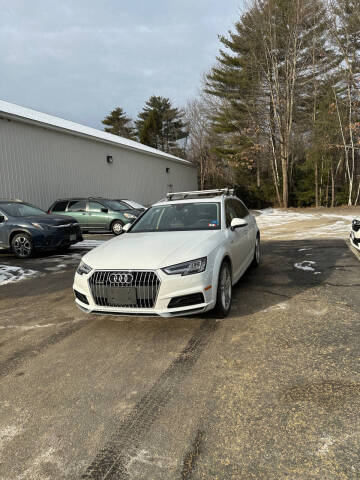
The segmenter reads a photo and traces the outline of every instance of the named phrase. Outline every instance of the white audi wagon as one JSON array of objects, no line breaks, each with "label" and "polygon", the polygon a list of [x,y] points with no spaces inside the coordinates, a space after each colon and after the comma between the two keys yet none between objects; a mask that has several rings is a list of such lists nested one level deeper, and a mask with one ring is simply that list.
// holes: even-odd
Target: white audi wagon
[{"label": "white audi wagon", "polygon": [[230,312],[232,297],[232,288],[252,263],[256,267],[260,261],[260,233],[255,220],[241,200],[234,195],[231,189],[169,193],[165,199],[155,204],[133,223],[124,227],[125,233],[88,252],[83,258],[76,272],[73,286],[76,304],[85,312],[99,314],[141,315],[148,316],[157,315],[165,317],[196,314],[216,308],[218,316],[224,317]]}]

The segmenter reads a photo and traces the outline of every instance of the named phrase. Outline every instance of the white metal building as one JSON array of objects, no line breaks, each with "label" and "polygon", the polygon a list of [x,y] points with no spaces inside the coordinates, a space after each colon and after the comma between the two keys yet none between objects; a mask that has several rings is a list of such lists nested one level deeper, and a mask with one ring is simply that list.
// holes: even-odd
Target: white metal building
[{"label": "white metal building", "polygon": [[197,188],[197,170],[190,162],[127,139],[0,100],[0,198],[19,198],[47,209],[53,201],[61,197],[84,196],[100,196],[112,198],[127,198],[148,205],[164,197],[168,191],[193,190]]}]

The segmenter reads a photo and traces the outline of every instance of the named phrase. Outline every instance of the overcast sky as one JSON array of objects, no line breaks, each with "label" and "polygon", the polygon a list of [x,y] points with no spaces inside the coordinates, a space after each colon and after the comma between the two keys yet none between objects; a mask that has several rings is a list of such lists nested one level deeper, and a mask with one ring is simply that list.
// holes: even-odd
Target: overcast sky
[{"label": "overcast sky", "polygon": [[232,26],[240,14],[242,0],[0,0],[0,98],[4,100],[98,128],[102,128],[101,120],[114,106],[122,106],[130,116],[135,117],[151,94],[169,97],[176,106],[184,106],[188,99],[196,95],[200,87],[202,75],[214,63],[219,47],[218,34],[226,33]]}]

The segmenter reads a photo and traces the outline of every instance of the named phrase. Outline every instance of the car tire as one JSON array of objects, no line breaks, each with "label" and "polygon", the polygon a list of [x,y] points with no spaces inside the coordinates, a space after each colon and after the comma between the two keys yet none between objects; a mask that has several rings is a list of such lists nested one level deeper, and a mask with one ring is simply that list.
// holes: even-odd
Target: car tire
[{"label": "car tire", "polygon": [[24,259],[29,258],[33,255],[34,251],[34,245],[33,241],[31,237],[28,233],[18,233],[12,238],[11,245],[12,250],[14,254],[17,258]]},{"label": "car tire", "polygon": [[257,268],[259,265],[261,260],[260,243],[260,236],[261,235],[257,234],[255,242],[254,256],[251,265],[252,268]]},{"label": "car tire", "polygon": [[120,235],[122,232],[123,234],[123,229],[124,223],[119,220],[115,220],[111,225],[111,230],[114,235]]},{"label": "car tire", "polygon": [[215,310],[216,315],[221,318],[225,318],[229,313],[231,308],[232,298],[232,277],[231,266],[229,261],[224,260],[220,268],[218,282],[216,303]]}]

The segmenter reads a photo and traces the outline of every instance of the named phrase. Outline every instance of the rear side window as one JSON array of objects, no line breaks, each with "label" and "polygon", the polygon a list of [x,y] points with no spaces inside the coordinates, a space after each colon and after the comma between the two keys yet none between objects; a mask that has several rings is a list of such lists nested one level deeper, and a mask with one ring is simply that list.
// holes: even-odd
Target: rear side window
[{"label": "rear side window", "polygon": [[86,211],[86,201],[84,200],[80,200],[78,201],[73,201],[69,202],[68,211],[71,212],[79,212]]},{"label": "rear side window", "polygon": [[51,210],[54,211],[58,212],[62,212],[66,211],[66,206],[67,208],[68,201],[60,201],[55,203]]}]

